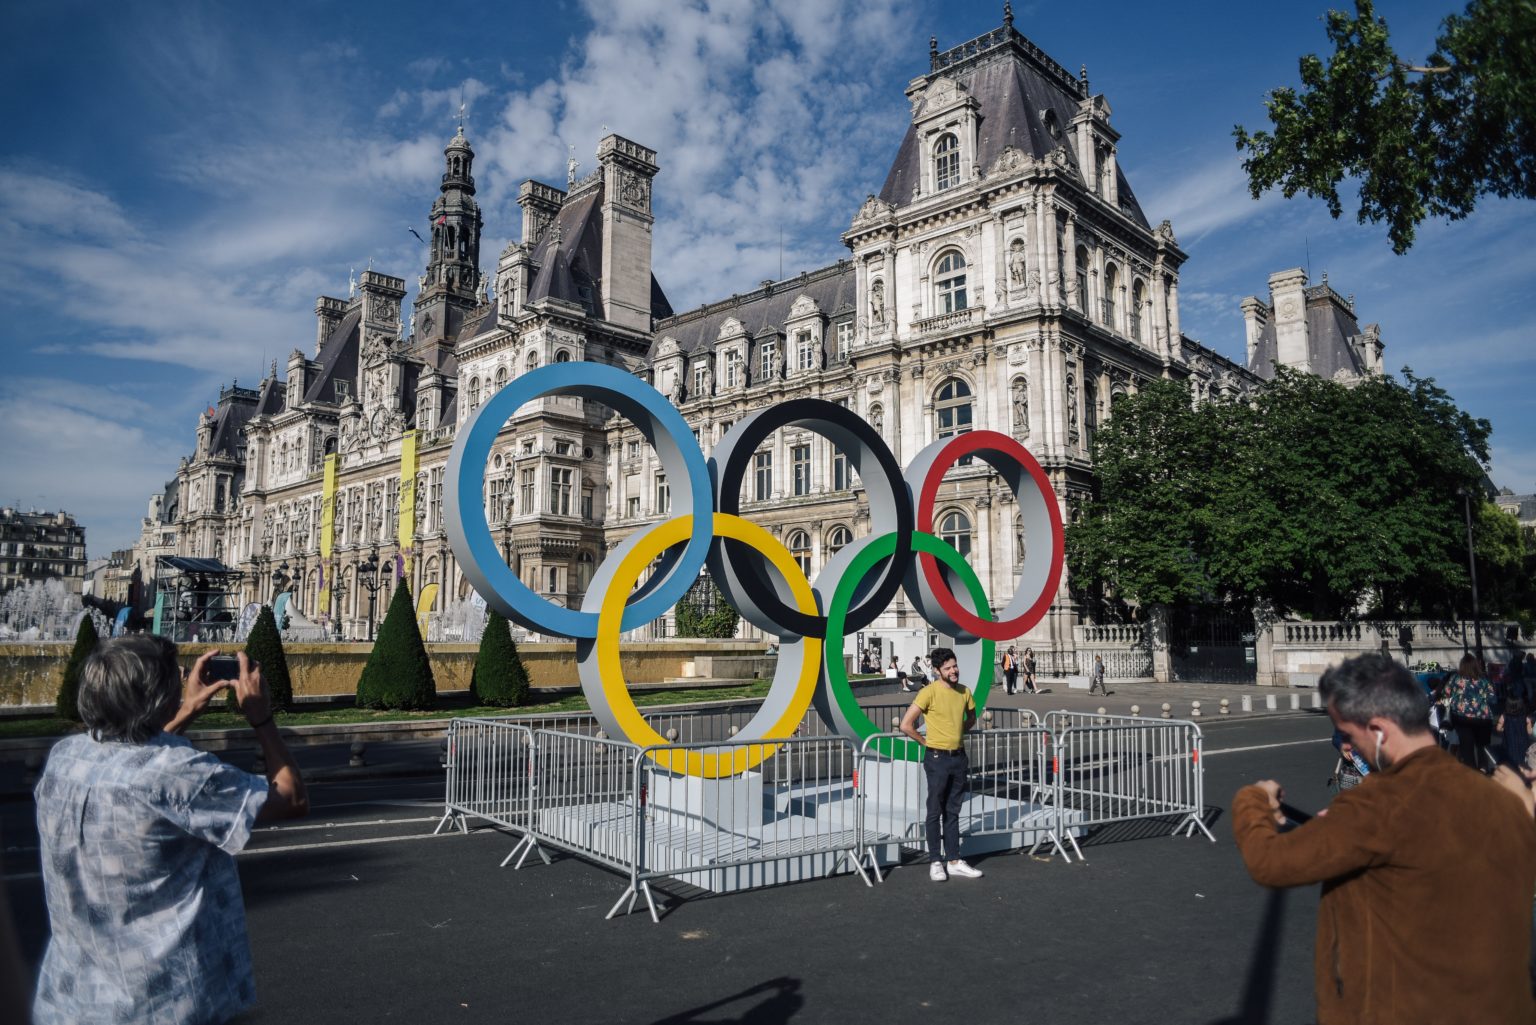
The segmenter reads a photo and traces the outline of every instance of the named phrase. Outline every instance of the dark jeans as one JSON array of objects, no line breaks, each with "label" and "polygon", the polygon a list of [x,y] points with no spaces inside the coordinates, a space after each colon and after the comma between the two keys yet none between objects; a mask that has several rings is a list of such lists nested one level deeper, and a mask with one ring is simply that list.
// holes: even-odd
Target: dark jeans
[{"label": "dark jeans", "polygon": [[947,851],[949,860],[960,859],[959,830],[959,811],[968,787],[968,759],[963,749],[955,753],[930,750],[925,751],[923,765],[928,787],[925,822],[930,861],[943,861],[940,844],[942,820],[943,851]]},{"label": "dark jeans", "polygon": [[1013,694],[1017,688],[1018,670],[1008,670],[1004,672],[1006,692],[1009,694]]},{"label": "dark jeans", "polygon": [[1481,768],[1480,757],[1480,749],[1487,747],[1491,742],[1493,724],[1491,720],[1479,719],[1469,719],[1458,716],[1453,720],[1458,738],[1458,757],[1464,764],[1476,768]]}]

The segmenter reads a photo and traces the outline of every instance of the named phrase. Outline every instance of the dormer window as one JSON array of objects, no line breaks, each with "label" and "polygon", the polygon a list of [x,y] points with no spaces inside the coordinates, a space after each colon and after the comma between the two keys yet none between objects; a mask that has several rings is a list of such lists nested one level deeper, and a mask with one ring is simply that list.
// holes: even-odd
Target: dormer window
[{"label": "dormer window", "polygon": [[739,350],[731,349],[724,354],[725,364],[725,385],[729,388],[736,388],[740,382],[741,370],[741,354]]},{"label": "dormer window", "polygon": [[797,332],[796,339],[796,369],[803,372],[812,370],[814,366],[814,345],[812,333],[808,330]]},{"label": "dormer window", "polygon": [[940,137],[934,150],[935,168],[935,188],[941,191],[957,185],[960,179],[959,143],[957,137],[951,133],[946,133]]}]

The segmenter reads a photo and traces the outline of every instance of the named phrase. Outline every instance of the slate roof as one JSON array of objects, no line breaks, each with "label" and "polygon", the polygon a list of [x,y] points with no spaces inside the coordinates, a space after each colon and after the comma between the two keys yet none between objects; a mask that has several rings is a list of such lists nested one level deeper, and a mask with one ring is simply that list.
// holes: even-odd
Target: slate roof
[{"label": "slate roof", "polygon": [[[603,247],[602,204],[606,185],[601,180],[587,187],[577,186],[575,195],[566,200],[532,251],[531,257],[539,268],[529,286],[528,299],[530,303],[549,298],[577,304],[596,317],[607,320],[606,310],[601,309],[601,292],[595,275],[601,273]],[[653,274],[651,280],[652,316],[658,318],[670,317],[674,312]]]},{"label": "slate roof", "polygon": [[[942,75],[960,83],[978,102],[978,164],[986,170],[1009,144],[1036,158],[1044,158],[1057,149],[1064,149],[1075,168],[1077,162],[1067,129],[1088,93],[1069,73],[1018,32],[1007,27],[936,56],[930,78]],[[921,180],[921,163],[925,156],[915,126],[909,125],[879,197],[898,208],[912,204],[913,185]],[[1117,168],[1119,196],[1123,211],[1140,226],[1150,226],[1126,178]],[[1052,138],[1043,118],[1046,110],[1052,111],[1060,128],[1059,138]]]},{"label": "slate roof", "polygon": [[[775,283],[769,287],[682,313],[657,322],[651,356],[664,336],[676,339],[684,353],[708,351],[718,337],[721,325],[730,317],[737,318],[752,338],[771,333],[782,335],[792,307],[801,296],[808,296],[816,302],[821,314],[832,322],[852,317],[854,312],[855,276],[853,263],[844,261],[838,264]],[[835,331],[823,331],[823,344],[829,358],[835,350]]]},{"label": "slate roof", "polygon": [[304,402],[338,403],[335,384],[338,379],[356,384],[359,357],[361,308],[360,304],[347,313],[333,330],[322,347],[320,371],[315,376],[304,397]]},{"label": "slate roof", "polygon": [[281,412],[284,407],[287,384],[273,377],[269,377],[263,381],[256,407],[253,415],[258,416],[266,415],[271,416]]},{"label": "slate roof", "polygon": [[256,394],[245,389],[237,389],[222,397],[214,416],[214,429],[210,445],[210,454],[235,458],[244,445],[242,430],[257,409]]},{"label": "slate roof", "polygon": [[178,520],[179,504],[179,479],[173,478],[165,483],[160,511],[160,523],[167,525],[173,524]]},{"label": "slate roof", "polygon": [[[1349,309],[1347,302],[1325,284],[1305,289],[1310,368],[1318,376],[1329,379],[1342,372],[1349,375],[1362,376],[1369,372],[1359,350],[1352,340],[1362,333],[1356,317]],[[1248,370],[1264,380],[1274,379],[1277,354],[1277,341],[1272,306],[1260,333],[1248,366]]]}]

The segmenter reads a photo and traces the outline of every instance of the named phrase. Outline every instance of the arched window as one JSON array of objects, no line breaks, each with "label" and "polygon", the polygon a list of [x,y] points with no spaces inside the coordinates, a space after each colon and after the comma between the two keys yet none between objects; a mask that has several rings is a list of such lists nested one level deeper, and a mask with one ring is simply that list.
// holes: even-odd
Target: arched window
[{"label": "arched window", "polygon": [[508,372],[506,366],[499,366],[496,370],[494,379],[496,391],[499,391],[506,386],[508,378]]},{"label": "arched window", "polygon": [[958,138],[953,134],[947,133],[938,140],[934,150],[935,184],[936,190],[945,190],[959,183],[960,171]]},{"label": "arched window", "polygon": [[481,382],[478,376],[471,378],[468,390],[468,405],[471,410],[476,409],[480,403]]},{"label": "arched window", "polygon": [[845,527],[840,525],[834,527],[828,532],[825,544],[828,555],[834,555],[852,541],[851,532]]},{"label": "arched window", "polygon": [[1131,307],[1128,312],[1128,334],[1134,340],[1145,344],[1146,340],[1143,334],[1143,324],[1142,311],[1146,302],[1146,290],[1145,283],[1138,279],[1133,284]]},{"label": "arched window", "polygon": [[935,394],[936,437],[945,438],[968,432],[972,429],[973,410],[971,389],[962,379],[951,377],[943,382]]},{"label": "arched window", "polygon": [[800,568],[808,577],[810,573],[811,551],[809,534],[802,530],[795,530],[788,536],[787,545],[791,555]]},{"label": "arched window", "polygon": [[964,310],[968,307],[966,285],[966,262],[964,257],[959,251],[949,251],[942,256],[935,267],[938,312],[944,314]]},{"label": "arched window", "polygon": [[1105,294],[1103,300],[1103,324],[1112,330],[1119,330],[1119,306],[1118,302],[1119,276],[1118,268],[1113,264],[1107,264],[1105,270]]},{"label": "arched window", "polygon": [[940,518],[939,533],[942,540],[949,544],[963,557],[968,556],[971,549],[971,520],[962,512],[953,509]]},{"label": "arched window", "polygon": [[570,354],[567,350],[561,349],[555,353],[555,362],[560,363],[569,362],[571,358]]},{"label": "arched window", "polygon": [[1086,314],[1090,309],[1090,303],[1088,289],[1088,279],[1089,257],[1086,247],[1078,246],[1075,258],[1077,298],[1079,310]]},{"label": "arched window", "polygon": [[536,369],[539,365],[539,358],[537,352],[533,350],[529,350],[526,357],[525,364],[527,370],[531,370]]},{"label": "arched window", "polygon": [[590,552],[584,551],[578,554],[577,565],[577,573],[578,589],[584,593],[590,584],[594,570],[594,557]]}]

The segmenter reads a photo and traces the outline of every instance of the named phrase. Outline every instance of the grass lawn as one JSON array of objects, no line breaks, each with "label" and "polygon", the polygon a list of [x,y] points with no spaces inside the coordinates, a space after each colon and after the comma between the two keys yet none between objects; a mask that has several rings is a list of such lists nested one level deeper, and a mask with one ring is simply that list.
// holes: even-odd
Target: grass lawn
[{"label": "grass lawn", "polygon": [[[494,716],[583,711],[589,707],[584,695],[573,694],[551,702],[512,708],[470,705],[465,701],[443,700],[437,708],[425,711],[384,711],[342,707],[290,711],[278,714],[275,721],[282,727],[313,725],[437,720],[453,717]],[[742,686],[635,691],[631,693],[637,705],[646,706],[760,698],[767,694],[770,681],[756,681]],[[47,737],[66,734],[79,729],[79,724],[52,716],[0,718],[0,739]],[[192,725],[191,730],[242,729],[247,726],[244,716],[224,710],[217,700],[212,708]]]}]

